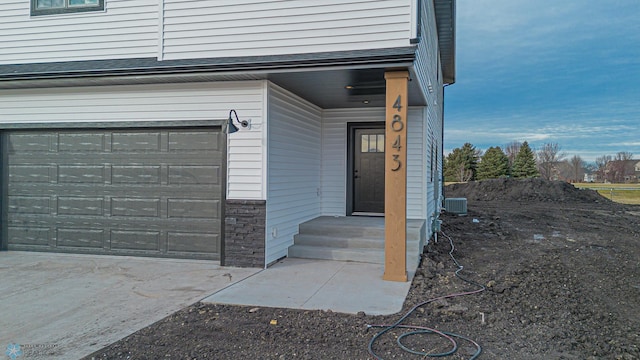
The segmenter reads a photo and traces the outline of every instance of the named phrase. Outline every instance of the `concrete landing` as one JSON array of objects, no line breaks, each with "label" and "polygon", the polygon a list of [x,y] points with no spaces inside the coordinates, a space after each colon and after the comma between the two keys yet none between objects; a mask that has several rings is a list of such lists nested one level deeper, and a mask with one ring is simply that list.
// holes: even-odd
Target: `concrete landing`
[{"label": "concrete landing", "polygon": [[260,270],[222,267],[214,261],[144,258],[122,256],[84,255],[5,251],[0,253],[0,275],[2,287],[0,294],[0,348],[3,354],[9,344],[19,344],[23,353],[18,359],[79,359],[209,295],[231,284],[255,273]]},{"label": "concrete landing", "polygon": [[400,311],[410,287],[413,273],[409,273],[409,282],[393,282],[381,280],[384,270],[383,265],[366,263],[308,259],[286,258],[274,265],[228,287],[204,299],[203,302],[240,305],[275,307],[314,310],[330,310],[343,313],[357,313],[361,311],[371,315],[383,315],[396,313]]}]

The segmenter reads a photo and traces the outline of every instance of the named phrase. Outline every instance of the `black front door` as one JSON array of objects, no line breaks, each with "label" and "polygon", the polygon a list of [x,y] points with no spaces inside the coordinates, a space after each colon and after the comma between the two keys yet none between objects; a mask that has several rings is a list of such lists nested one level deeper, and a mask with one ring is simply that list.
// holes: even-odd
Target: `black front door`
[{"label": "black front door", "polygon": [[385,155],[385,128],[355,128],[353,135],[353,194],[353,213],[373,213],[384,214],[384,209],[385,183],[384,179],[385,175],[384,171]]}]

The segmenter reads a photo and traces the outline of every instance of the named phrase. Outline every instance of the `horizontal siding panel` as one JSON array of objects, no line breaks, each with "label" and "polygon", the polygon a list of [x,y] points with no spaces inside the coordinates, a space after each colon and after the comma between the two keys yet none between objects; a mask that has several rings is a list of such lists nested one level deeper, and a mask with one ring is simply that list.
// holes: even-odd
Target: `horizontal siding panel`
[{"label": "horizontal siding panel", "polygon": [[[58,62],[78,60],[103,60],[118,59],[136,57],[148,56],[151,54],[138,54],[138,51],[142,48],[139,46],[126,46],[122,44],[118,47],[116,46],[108,48],[97,48],[90,51],[91,55],[87,57],[88,49],[67,50],[55,52],[46,52],[46,60],[49,62]],[[5,64],[18,63],[40,62],[43,60],[41,59],[36,60],[37,55],[43,54],[35,52],[29,54],[15,53],[2,56],[2,60]],[[134,51],[137,56],[131,56]],[[28,57],[33,57],[33,59],[25,59]]]},{"label": "horizontal siding panel", "polygon": [[[344,20],[348,20],[351,25],[369,25],[374,22],[404,23],[405,19],[405,9],[396,7],[385,10],[385,15],[381,15],[377,12],[366,13],[362,12],[359,18],[354,19],[352,13],[346,11],[340,12],[305,13],[292,19],[292,13],[288,13],[287,16],[268,16],[265,12],[250,16],[243,14],[239,14],[234,18],[230,19],[228,15],[218,13],[210,14],[205,17],[201,17],[202,21],[185,22],[182,16],[178,16],[174,13],[172,18],[166,18],[164,23],[166,26],[179,25],[180,27],[178,31],[192,31],[196,30],[219,31],[221,32],[230,27],[237,27],[237,20],[243,20],[247,26],[251,26],[251,30],[255,32],[256,28],[265,30],[283,31],[292,26],[292,25],[303,26],[307,29],[319,29],[324,27],[331,28],[345,28]],[[190,17],[191,10],[185,12],[185,17]],[[172,36],[170,33],[165,36]]]},{"label": "horizontal siding panel", "polygon": [[[125,7],[114,9],[111,5],[108,12],[99,11],[59,15],[37,16],[30,17],[29,12],[29,4],[26,2],[19,17],[15,17],[5,18],[6,21],[0,24],[0,29],[7,31],[9,35],[23,34],[34,34],[47,33],[47,28],[42,26],[45,22],[47,26],[54,26],[57,34],[87,30],[91,31],[106,28],[111,24],[115,25],[113,29],[120,27],[129,28],[144,28],[145,22],[150,20],[155,19],[157,24],[157,10],[153,6],[145,5],[137,7]],[[30,21],[26,21],[24,14]]]},{"label": "horizontal siding panel", "polygon": [[[73,39],[77,44],[84,44],[95,43],[95,37],[102,35],[103,30],[99,29],[91,29],[83,30],[81,26],[60,26],[56,28],[58,32],[57,36],[51,40],[51,33],[46,31],[25,33],[24,29],[17,28],[3,29],[2,40],[0,46],[7,47],[16,42],[13,46],[25,48],[35,45],[43,45],[41,41],[46,40],[46,45],[54,45],[67,44],[69,39]],[[110,24],[114,27],[111,31],[111,35],[126,35],[128,40],[144,39],[148,39],[148,35],[144,33],[136,33],[135,29],[142,27],[150,27],[157,26],[157,19],[138,20],[135,26],[129,21],[121,21]],[[78,32],[82,32],[82,37],[78,37]]]},{"label": "horizontal siding panel", "polygon": [[312,1],[308,0],[231,2],[207,0],[197,1],[166,0],[164,11],[164,59],[200,58],[207,57],[271,55],[327,51],[333,51],[408,46],[411,33],[411,0]]},{"label": "horizontal siding panel", "polygon": [[[375,45],[385,45],[383,46],[375,46],[376,48],[400,46],[394,39],[393,35],[382,32],[366,33],[347,36],[336,34],[331,37],[327,37],[326,33],[319,32],[315,38],[298,38],[290,36],[284,36],[278,40],[278,48],[274,47],[271,39],[266,38],[251,45],[252,55],[273,55],[293,53],[290,48],[296,47],[295,53],[316,52],[315,48],[325,51],[341,51],[367,48],[361,45],[375,39]],[[183,45],[182,41],[176,40],[172,45],[172,41],[165,41],[165,59],[179,59],[168,57],[175,53],[184,53],[193,54],[189,58],[215,57],[228,56],[247,56],[247,44],[241,41],[234,41],[235,37],[228,37],[226,43],[218,43],[200,42],[190,45]]]},{"label": "horizontal siding panel", "polygon": [[[89,107],[104,106],[156,105],[159,99],[173,100],[181,106],[190,107],[197,105],[202,106],[203,101],[208,99],[207,104],[228,105],[238,104],[238,96],[242,96],[242,103],[254,104],[243,110],[243,116],[249,111],[254,115],[261,114],[261,94],[247,94],[243,88],[238,89],[230,88],[226,89],[224,93],[214,99],[209,99],[207,95],[198,90],[185,89],[184,92],[164,91],[160,87],[158,91],[154,91],[155,98],[149,98],[148,94],[142,93],[134,87],[94,87],[86,88],[85,92],[79,93],[75,90],[70,90],[58,87],[55,91],[15,90],[8,92],[4,96],[15,95],[15,98],[6,100],[2,97],[0,100],[3,104],[3,109],[23,109],[26,105],[33,106],[32,99],[28,96],[33,93],[37,94],[38,105],[61,108],[77,109],[79,104]],[[73,95],[72,101],[70,101],[70,95]]]},{"label": "horizontal siding panel", "polygon": [[406,3],[405,1],[399,0],[323,0],[320,5],[317,1],[309,0],[245,0],[241,1],[229,0],[165,0],[165,10],[169,10],[192,9],[193,7],[212,8],[218,8],[221,14],[237,14],[249,9],[261,13],[271,11],[277,11],[275,14],[283,15],[282,11],[303,13],[327,11],[351,11],[369,7],[378,8],[388,8]]},{"label": "horizontal siding panel", "polygon": [[[251,41],[278,41],[282,42],[285,40],[293,41],[295,39],[307,39],[307,43],[310,39],[321,38],[325,42],[329,41],[328,37],[334,37],[347,36],[344,24],[337,24],[334,28],[329,24],[304,24],[304,28],[292,33],[285,25],[275,27],[269,26],[252,28],[250,32],[239,34],[228,34],[222,30],[202,30],[198,29],[185,31],[185,30],[172,33],[171,36],[165,36],[165,42],[166,46],[188,46],[202,43],[201,37],[214,38],[216,44],[245,43]],[[355,29],[349,31],[348,37],[353,37],[357,35],[364,35],[363,39],[368,39],[379,34],[384,37],[380,39],[393,39],[393,31],[397,30],[397,24],[391,23],[380,25],[371,25],[364,22]]]},{"label": "horizontal siding panel", "polygon": [[208,25],[212,28],[222,27],[218,24],[223,24],[229,28],[240,29],[244,26],[261,25],[271,24],[276,25],[289,23],[293,25],[320,20],[350,20],[358,18],[377,18],[402,14],[407,15],[410,10],[409,2],[405,0],[391,0],[333,1],[325,0],[321,2],[305,0],[290,0],[286,1],[274,0],[262,2],[251,1],[243,3],[235,2],[231,4],[216,0],[205,0],[194,2],[186,2],[179,0],[165,0],[164,10],[166,24],[180,26],[189,23],[200,23],[205,24],[210,19],[213,24]]},{"label": "horizontal siding panel", "polygon": [[25,63],[48,61],[63,61],[94,60],[120,58],[157,57],[158,48],[158,3],[154,0],[128,0],[124,1],[106,0],[106,11],[89,12],[46,16],[30,16],[30,2],[26,0],[6,2],[0,2],[0,64]]},{"label": "horizontal siding panel", "polygon": [[264,199],[262,178],[264,150],[262,144],[264,84],[261,80],[260,81],[231,82],[183,84],[111,86],[55,89],[5,90],[0,91],[0,123],[12,123],[101,122],[124,121],[143,126],[145,121],[226,120],[230,109],[236,109],[240,119],[251,119],[252,126],[251,130],[243,129],[229,136],[228,163],[228,199]]},{"label": "horizontal siding panel", "polygon": [[[268,151],[267,211],[266,222],[267,235],[266,248],[266,264],[286,255],[288,247],[293,244],[293,237],[298,231],[298,224],[320,215],[320,200],[318,192],[320,188],[321,146],[321,110],[315,106],[276,85],[270,84],[268,92],[268,112],[269,116]],[[276,229],[274,237],[273,229]]]}]

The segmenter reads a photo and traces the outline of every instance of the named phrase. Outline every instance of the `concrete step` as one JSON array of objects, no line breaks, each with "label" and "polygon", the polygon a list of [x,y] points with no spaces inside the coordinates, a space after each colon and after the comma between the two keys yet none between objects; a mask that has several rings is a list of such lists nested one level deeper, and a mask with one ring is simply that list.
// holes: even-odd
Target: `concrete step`
[{"label": "concrete step", "polygon": [[363,262],[367,263],[384,264],[384,251],[378,249],[346,248],[341,248],[316,246],[299,245],[295,244],[289,247],[288,252],[289,257],[331,260]]},{"label": "concrete step", "polygon": [[[318,235],[331,236],[361,237],[368,238],[384,238],[385,233],[384,224],[384,218],[379,218],[373,217],[369,218],[365,217],[358,217],[355,222],[353,217],[340,217],[322,216],[306,222],[299,225],[299,233]],[[418,220],[409,220],[407,223],[407,239],[420,239],[420,232],[423,222]]]},{"label": "concrete step", "polygon": [[[330,260],[349,261],[371,263],[380,264],[384,264],[384,249],[347,248],[341,248],[321,246],[314,246],[294,244],[288,248],[288,257],[317,259]],[[407,250],[407,269],[415,269],[420,260],[420,253]]]},{"label": "concrete step", "polygon": [[[301,233],[294,235],[294,243],[298,245],[344,248],[378,249],[385,249],[384,238],[345,237],[320,235]],[[419,240],[407,240],[407,252],[421,252]]]},{"label": "concrete step", "polygon": [[354,237],[331,235],[320,235],[305,233],[299,233],[294,236],[294,243],[298,245],[327,247],[344,248],[380,249],[384,249],[384,238],[378,238]]}]

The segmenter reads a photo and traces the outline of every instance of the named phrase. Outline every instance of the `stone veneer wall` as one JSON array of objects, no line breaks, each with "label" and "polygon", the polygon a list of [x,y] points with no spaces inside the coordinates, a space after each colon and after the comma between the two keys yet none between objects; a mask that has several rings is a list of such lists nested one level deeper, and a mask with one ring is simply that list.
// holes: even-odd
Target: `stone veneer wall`
[{"label": "stone veneer wall", "polygon": [[265,232],[266,210],[266,201],[262,200],[226,200],[225,211],[225,236],[223,252],[223,266],[246,267],[258,267],[263,268],[265,264]]}]

